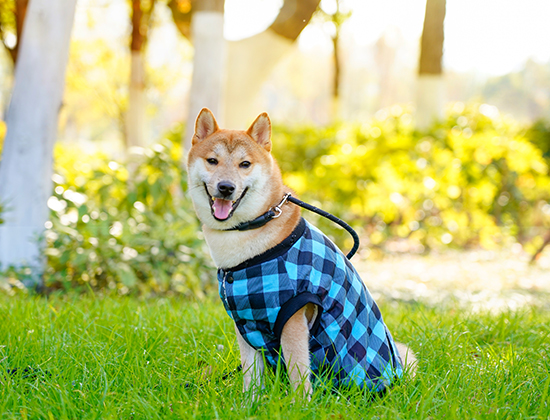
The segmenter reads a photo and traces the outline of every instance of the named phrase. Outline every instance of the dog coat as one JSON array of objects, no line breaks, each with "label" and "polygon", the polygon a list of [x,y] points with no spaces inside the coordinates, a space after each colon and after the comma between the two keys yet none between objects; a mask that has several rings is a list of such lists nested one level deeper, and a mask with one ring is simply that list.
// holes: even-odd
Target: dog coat
[{"label": "dog coat", "polygon": [[302,218],[298,226],[289,237],[275,247],[231,269],[218,269],[219,292],[227,313],[232,318],[245,341],[252,347],[262,352],[267,363],[275,368],[283,354],[280,350],[280,338],[285,323],[301,308],[309,302],[318,306],[317,316],[310,328],[310,340],[309,344],[311,369],[315,379],[330,378],[335,386],[349,386],[355,384],[373,391],[382,391],[394,378],[402,376],[402,364],[395,344],[372,297],[353,266],[337,247],[321,232]]}]

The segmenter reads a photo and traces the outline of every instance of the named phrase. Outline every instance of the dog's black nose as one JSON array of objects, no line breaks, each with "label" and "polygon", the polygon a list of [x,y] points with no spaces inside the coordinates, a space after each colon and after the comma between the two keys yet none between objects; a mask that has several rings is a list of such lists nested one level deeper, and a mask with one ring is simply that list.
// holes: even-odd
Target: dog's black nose
[{"label": "dog's black nose", "polygon": [[235,190],[235,185],[230,182],[226,181],[222,181],[217,185],[218,190],[223,197],[227,197],[231,195]]}]

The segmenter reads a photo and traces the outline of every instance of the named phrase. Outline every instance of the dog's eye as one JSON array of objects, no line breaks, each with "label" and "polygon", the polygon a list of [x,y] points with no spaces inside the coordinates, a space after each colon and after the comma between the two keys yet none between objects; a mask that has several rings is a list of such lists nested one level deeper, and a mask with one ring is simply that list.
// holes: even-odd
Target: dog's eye
[{"label": "dog's eye", "polygon": [[251,163],[248,161],[245,161],[241,162],[239,166],[242,168],[247,168],[251,166]]},{"label": "dog's eye", "polygon": [[218,164],[218,160],[214,158],[209,158],[205,160],[211,165],[216,165]]}]

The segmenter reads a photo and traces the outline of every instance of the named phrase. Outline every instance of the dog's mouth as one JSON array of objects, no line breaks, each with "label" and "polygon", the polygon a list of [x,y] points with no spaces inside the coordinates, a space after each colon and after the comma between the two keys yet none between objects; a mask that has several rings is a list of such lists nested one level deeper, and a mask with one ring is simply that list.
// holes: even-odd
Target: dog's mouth
[{"label": "dog's mouth", "polygon": [[248,187],[244,189],[243,193],[241,195],[236,201],[219,198],[215,198],[210,195],[207,188],[206,184],[204,184],[205,190],[210,202],[211,212],[214,218],[219,221],[225,221],[231,218],[239,205],[242,199],[248,191]]}]

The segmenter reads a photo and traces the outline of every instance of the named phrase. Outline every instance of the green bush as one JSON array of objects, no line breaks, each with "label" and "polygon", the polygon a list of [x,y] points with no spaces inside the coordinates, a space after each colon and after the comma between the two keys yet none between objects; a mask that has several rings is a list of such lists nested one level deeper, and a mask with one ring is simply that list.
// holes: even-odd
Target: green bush
[{"label": "green bush", "polygon": [[526,134],[527,138],[543,153],[543,157],[550,163],[550,121],[543,119],[539,119],[529,128]]},{"label": "green bush", "polygon": [[[2,121],[0,121],[0,160],[1,160],[3,144],[5,135],[6,133],[6,124]],[[4,221],[2,218],[2,214],[4,210],[2,203],[0,201],[0,224],[4,223]]]},{"label": "green bush", "polygon": [[[356,228],[363,241],[363,250],[381,252],[406,251],[421,252],[448,247],[483,247],[488,249],[521,243],[529,253],[542,245],[544,235],[550,227],[550,178],[548,174],[548,126],[539,122],[527,130],[509,119],[500,116],[494,107],[456,104],[449,109],[446,119],[424,132],[415,131],[410,110],[398,106],[378,112],[373,120],[362,124],[341,123],[321,128],[312,126],[290,127],[275,125],[273,135],[274,153],[282,169],[285,182],[296,191],[299,197],[340,217]],[[164,140],[122,165],[102,153],[86,154],[77,147],[57,145],[55,156],[54,192],[48,203],[52,211],[45,235],[47,269],[44,278],[46,287],[56,289],[113,289],[121,293],[176,293],[198,296],[215,288],[214,270],[189,199],[186,195],[175,200],[179,190],[186,191],[186,175],[180,165],[180,126]],[[353,244],[348,234],[329,221],[309,213],[310,217],[346,251]],[[6,274],[9,283],[16,286],[33,273],[12,270]]]},{"label": "green bush", "polygon": [[99,154],[87,156],[77,148],[57,146],[55,156],[54,193],[48,203],[52,211],[45,235],[46,241],[47,269],[44,278],[47,287],[67,289],[116,289],[120,293],[181,293],[198,297],[213,286],[214,273],[200,233],[200,227],[188,198],[184,196],[179,201],[173,198],[179,187],[186,189],[186,176],[180,164],[181,150],[176,141],[164,140],[133,159],[124,166]]},{"label": "green bush", "polygon": [[[541,242],[542,235],[550,226],[549,210],[550,184],[547,165],[540,150],[527,140],[521,126],[499,115],[495,108],[485,105],[464,106],[458,103],[449,110],[447,118],[424,132],[414,131],[411,112],[400,107],[380,111],[373,120],[364,124],[339,124],[321,129],[313,127],[290,128],[277,126],[274,131],[274,149],[288,185],[306,200],[322,203],[322,207],[350,222],[372,249],[424,251],[448,246],[493,248],[519,241],[532,250]],[[329,222],[320,219],[320,223],[344,248],[352,245],[346,233]]]}]

